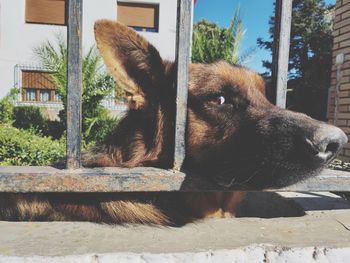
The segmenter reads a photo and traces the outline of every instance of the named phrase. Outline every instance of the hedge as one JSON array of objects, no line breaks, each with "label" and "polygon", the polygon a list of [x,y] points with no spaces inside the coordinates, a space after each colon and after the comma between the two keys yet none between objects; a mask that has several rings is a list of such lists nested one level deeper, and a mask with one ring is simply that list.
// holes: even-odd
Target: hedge
[{"label": "hedge", "polygon": [[0,165],[35,165],[39,166],[44,165],[49,165],[58,161],[65,156],[65,143],[64,139],[58,140],[54,140],[50,137],[37,136],[34,131],[28,130],[21,130],[6,124],[0,124]]}]

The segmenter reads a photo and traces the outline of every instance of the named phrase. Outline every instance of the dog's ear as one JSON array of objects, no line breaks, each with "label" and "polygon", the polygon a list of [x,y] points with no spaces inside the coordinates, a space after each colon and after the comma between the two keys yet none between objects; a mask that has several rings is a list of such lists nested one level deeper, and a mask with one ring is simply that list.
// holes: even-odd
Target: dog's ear
[{"label": "dog's ear", "polygon": [[155,90],[164,77],[165,71],[163,62],[156,48],[132,29],[124,25],[114,21],[106,20],[98,20],[95,24],[95,36],[98,48],[102,56],[107,67],[119,85],[124,89],[129,101],[130,107],[136,109],[142,109],[147,107],[155,97]]}]

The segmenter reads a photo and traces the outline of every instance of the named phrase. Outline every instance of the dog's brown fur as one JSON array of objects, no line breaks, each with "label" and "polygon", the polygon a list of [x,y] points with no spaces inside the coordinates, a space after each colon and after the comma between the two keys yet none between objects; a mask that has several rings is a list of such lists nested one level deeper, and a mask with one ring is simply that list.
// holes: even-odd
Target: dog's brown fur
[{"label": "dog's brown fur", "polygon": [[125,193],[103,194],[53,194],[48,193],[42,194],[18,194],[0,193],[0,220],[23,221],[87,221],[116,224],[133,223],[153,224],[162,225],[181,225],[197,219],[210,217],[221,218],[233,217],[237,206],[244,196],[244,194],[239,192],[231,193],[214,193]]},{"label": "dog's brown fur", "polygon": [[[242,67],[233,66],[223,61],[209,65],[193,63],[190,67],[189,100],[186,142],[186,157],[184,169],[203,174],[203,180],[208,178],[222,185],[230,186],[236,179],[232,174],[241,174],[246,177],[237,179],[237,183],[244,185],[251,182],[253,186],[263,188],[265,184],[260,177],[254,185],[252,178],[262,169],[254,171],[231,166],[232,160],[240,163],[254,167],[266,163],[265,159],[275,155],[277,150],[260,144],[260,136],[265,142],[275,138],[273,120],[289,117],[284,122],[294,129],[300,130],[300,123],[312,131],[318,124],[306,116],[279,109],[269,103],[265,97],[265,83],[259,75]],[[130,110],[113,133],[106,138],[105,142],[90,152],[83,155],[84,165],[89,167],[106,166],[134,167],[139,166],[152,166],[162,168],[170,168],[173,161],[175,98],[175,65],[161,59],[156,49],[130,28],[116,22],[101,20],[94,25],[97,45],[111,74],[124,89],[128,98]],[[77,220],[113,223],[183,224],[198,218],[213,217],[230,217],[235,215],[236,208],[244,197],[242,192],[214,192],[210,193],[130,193],[94,194],[0,194],[0,219],[11,220]],[[291,170],[302,173],[316,170],[319,167],[305,168],[298,160]],[[221,94],[225,94],[228,104],[220,106],[216,100]],[[286,139],[286,135],[278,133],[281,142],[289,149],[291,142]],[[275,161],[275,167],[286,167],[290,164],[283,159]],[[260,159],[249,159],[254,151],[261,151]],[[255,148],[244,147],[246,151],[241,148],[251,142]],[[267,178],[266,181],[279,181],[274,178]],[[249,158],[240,159],[246,153]],[[242,150],[242,156],[238,154]]]}]

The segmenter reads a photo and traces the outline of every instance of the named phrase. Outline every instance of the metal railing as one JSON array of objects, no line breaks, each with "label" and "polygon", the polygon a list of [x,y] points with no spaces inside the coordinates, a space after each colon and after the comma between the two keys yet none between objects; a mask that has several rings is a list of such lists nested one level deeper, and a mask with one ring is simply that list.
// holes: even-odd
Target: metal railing
[{"label": "metal railing", "polygon": [[[67,169],[61,170],[50,167],[0,167],[0,192],[89,192],[144,191],[205,190],[224,190],[215,185],[201,181],[184,174],[180,171],[185,155],[185,137],[187,101],[188,67],[190,60],[190,51],[192,16],[192,0],[178,0],[178,6],[176,52],[177,68],[176,122],[175,127],[174,168],[169,170],[141,167],[129,169],[115,167],[87,169],[81,167],[81,122],[82,50],[81,36],[82,32],[82,8],[83,0],[69,0],[68,7],[68,61],[67,134]],[[275,34],[275,46],[273,62],[274,66],[273,75],[274,82],[277,86],[276,99],[278,105],[284,108],[286,99],[289,48],[292,7],[292,0],[277,0],[276,11],[276,21],[280,21]],[[347,172],[325,170],[322,174],[308,180],[286,188],[277,190],[288,191],[350,191],[350,177]]]}]

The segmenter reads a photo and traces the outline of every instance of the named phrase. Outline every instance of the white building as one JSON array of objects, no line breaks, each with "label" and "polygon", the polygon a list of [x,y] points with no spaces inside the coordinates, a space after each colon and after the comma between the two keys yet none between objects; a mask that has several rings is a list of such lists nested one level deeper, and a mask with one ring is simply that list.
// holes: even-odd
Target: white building
[{"label": "white building", "polygon": [[[0,0],[0,98],[4,97],[13,86],[22,89],[18,100],[26,103],[42,105],[47,104],[53,105],[60,104],[53,85],[48,80],[48,76],[44,69],[39,66],[33,54],[33,48],[48,40],[55,42],[57,33],[66,36],[66,7],[65,0]],[[95,44],[93,29],[94,21],[104,18],[120,21],[134,28],[155,46],[163,57],[172,60],[175,54],[177,0],[170,0],[83,0],[83,45],[86,50]]]}]

